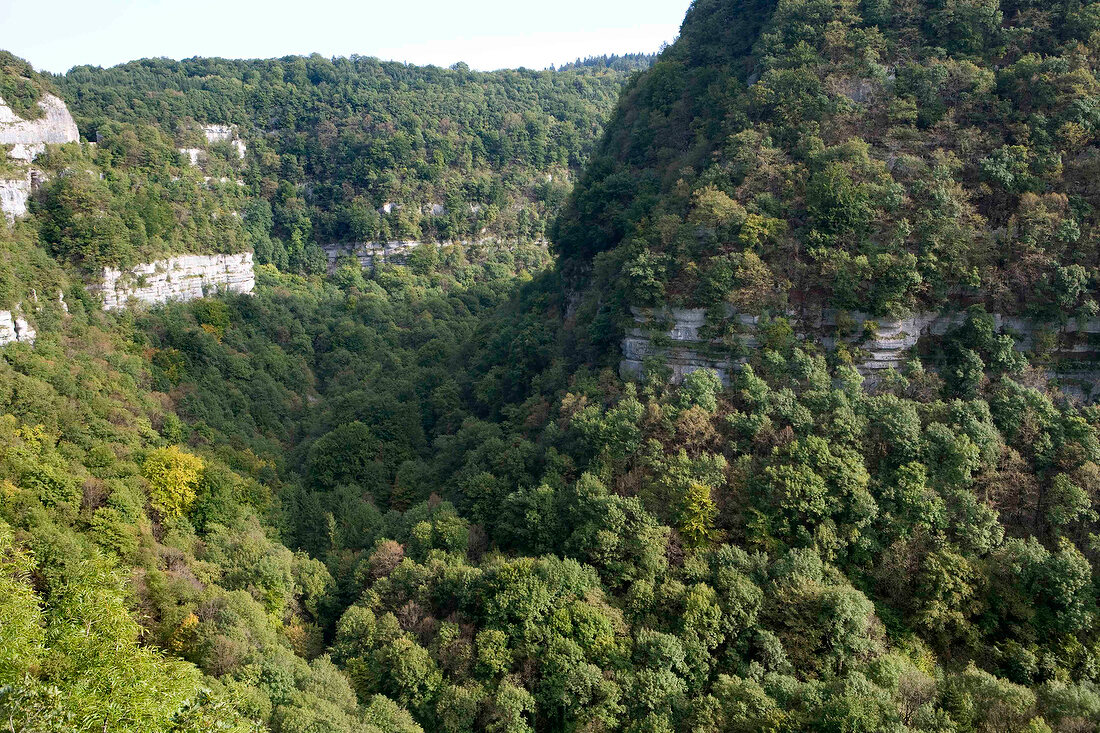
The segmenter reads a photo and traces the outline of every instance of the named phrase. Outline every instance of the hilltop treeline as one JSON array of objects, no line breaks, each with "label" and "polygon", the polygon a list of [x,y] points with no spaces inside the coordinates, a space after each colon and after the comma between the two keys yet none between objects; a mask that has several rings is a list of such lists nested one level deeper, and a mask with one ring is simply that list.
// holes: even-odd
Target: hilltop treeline
[{"label": "hilltop treeline", "polygon": [[287,210],[274,235],[286,246],[375,239],[477,240],[487,237],[527,241],[541,238],[571,188],[572,173],[587,160],[629,70],[610,65],[561,71],[506,70],[482,74],[460,64],[452,68],[420,67],[362,57],[328,59],[318,56],[246,61],[207,58],[183,60],[148,59],[110,68],[78,67],[55,79],[85,134],[92,138],[106,121],[152,124],[174,136],[181,148],[203,143],[200,124],[236,124],[251,149],[248,176],[251,192],[277,210]]}]

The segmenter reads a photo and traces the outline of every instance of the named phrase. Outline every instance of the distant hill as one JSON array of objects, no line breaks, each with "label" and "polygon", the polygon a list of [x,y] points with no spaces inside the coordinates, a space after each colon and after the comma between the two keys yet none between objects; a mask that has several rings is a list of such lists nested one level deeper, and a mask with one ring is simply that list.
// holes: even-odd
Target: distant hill
[{"label": "distant hill", "polygon": [[649,68],[657,58],[659,54],[655,53],[633,53],[631,54],[615,54],[586,57],[557,67],[557,71],[567,71],[579,69],[608,69],[616,71],[629,72],[644,70]]},{"label": "distant hill", "polygon": [[342,241],[401,239],[469,240],[490,237],[515,240],[540,240],[570,190],[572,175],[587,159],[629,73],[613,64],[560,71],[505,70],[482,74],[460,64],[452,68],[420,67],[362,57],[331,59],[316,56],[248,61],[206,58],[184,60],[146,59],[106,69],[82,65],[55,79],[85,134],[92,138],[107,121],[154,125],[188,148],[201,142],[201,125],[234,124],[252,151],[242,178],[273,210],[273,223],[267,233],[283,247]]}]

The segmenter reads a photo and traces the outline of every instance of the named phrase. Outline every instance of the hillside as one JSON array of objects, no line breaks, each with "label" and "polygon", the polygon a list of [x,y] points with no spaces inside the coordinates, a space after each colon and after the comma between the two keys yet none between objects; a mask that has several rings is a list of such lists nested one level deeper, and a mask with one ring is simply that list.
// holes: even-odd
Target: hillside
[{"label": "hillside", "polygon": [[[1095,392],[1098,355],[1090,175],[1100,4],[1031,5],[995,0],[853,2],[698,0],[687,13],[679,40],[628,81],[602,135],[596,106],[626,60],[596,58],[567,71],[482,74],[344,59],[146,61],[55,78],[90,142],[48,145],[38,161],[47,180],[25,217],[0,230],[0,287],[36,320],[38,337],[0,350],[0,718],[14,731],[238,732],[741,733],[755,732],[1082,733],[1100,728],[1100,407],[1068,388],[1068,362]],[[255,291],[105,311],[106,300],[83,284],[89,263],[171,249],[177,244],[255,248]],[[397,261],[319,260],[320,244],[366,235],[459,238],[429,207],[454,190],[462,204],[558,216],[549,252],[538,229],[496,229],[502,240],[412,247]],[[526,182],[584,164],[577,186],[539,204]],[[590,137],[572,138],[553,104],[595,121]],[[519,115],[547,137],[488,126]],[[489,201],[462,188],[466,179],[489,181]]]},{"label": "hillside", "polygon": [[991,312],[1069,319],[1095,316],[1097,162],[1096,22],[1089,3],[909,3],[732,2],[700,0],[688,12],[678,41],[647,74],[631,82],[554,238],[563,257],[582,262],[606,250],[621,258],[632,304],[665,303],[705,307],[728,302],[752,314],[768,308],[828,306],[896,316],[910,311],[981,303]]},{"label": "hillside", "polygon": [[57,91],[47,77],[38,73],[25,61],[5,51],[0,51],[0,97],[16,114],[25,119],[36,119],[41,115],[41,111],[36,104],[44,94]]},{"label": "hillside", "polygon": [[361,57],[329,59],[316,56],[250,61],[196,58],[179,62],[152,58],[111,68],[77,67],[53,81],[62,91],[84,133],[92,138],[107,121],[154,125],[174,138],[178,147],[190,148],[202,142],[201,125],[236,125],[251,151],[243,176],[252,194],[266,201],[273,211],[272,235],[278,248],[346,241],[540,239],[571,188],[572,175],[587,158],[629,72],[604,65],[556,72],[519,70],[479,73],[459,64],[453,68],[419,67]]}]

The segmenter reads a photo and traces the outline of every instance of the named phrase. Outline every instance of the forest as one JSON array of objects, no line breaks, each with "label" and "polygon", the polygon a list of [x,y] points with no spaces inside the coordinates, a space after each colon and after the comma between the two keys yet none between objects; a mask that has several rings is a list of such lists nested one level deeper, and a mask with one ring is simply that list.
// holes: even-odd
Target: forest
[{"label": "forest", "polygon": [[244,177],[249,193],[272,221],[254,244],[258,255],[281,265],[303,247],[334,242],[381,240],[479,241],[485,239],[533,241],[546,239],[546,229],[569,193],[573,174],[587,159],[628,75],[652,61],[648,54],[588,59],[555,71],[508,70],[483,74],[458,63],[451,69],[412,66],[363,57],[327,59],[317,55],[257,61],[198,58],[179,62],[152,58],[111,68],[79,67],[49,80],[62,91],[84,133],[94,139],[102,126],[123,123],[154,126],[184,148],[202,141],[199,124],[236,124],[253,153]]},{"label": "forest", "polygon": [[[65,300],[33,299],[38,341],[0,350],[0,722],[12,731],[545,732],[1083,733],[1100,729],[1100,408],[1061,390],[1048,351],[999,329],[996,313],[1031,318],[1081,353],[1067,328],[1097,316],[1096,194],[1090,173],[1100,157],[1100,3],[1014,0],[694,0],[677,41],[656,57],[597,57],[547,71],[475,72],[350,59],[144,61],[46,78],[13,57],[0,57],[0,97],[19,89],[25,108],[49,87],[67,99],[89,144],[53,146],[39,162],[49,175],[27,218],[0,230],[0,301],[6,307],[61,290]],[[699,307],[760,317],[759,344],[741,354],[727,384],[705,367],[676,380],[659,357],[630,380],[617,371],[633,307]],[[94,268],[174,251],[256,251],[256,292],[105,313],[82,283]],[[845,346],[797,326],[794,313],[811,306],[890,317],[936,308],[964,314],[944,333],[924,336],[901,368],[866,375]],[[397,221],[427,204],[493,207],[492,197],[463,187],[484,179],[498,210],[527,211],[536,228],[488,227],[489,237],[421,213],[415,233]],[[403,264],[341,262],[330,274],[316,256],[322,242],[412,236],[439,241],[413,250]],[[249,155],[211,144],[205,169],[187,165],[175,149],[203,144],[197,124],[237,124]],[[532,180],[558,186],[552,202],[531,197]],[[709,322],[718,349],[724,324]]]}]

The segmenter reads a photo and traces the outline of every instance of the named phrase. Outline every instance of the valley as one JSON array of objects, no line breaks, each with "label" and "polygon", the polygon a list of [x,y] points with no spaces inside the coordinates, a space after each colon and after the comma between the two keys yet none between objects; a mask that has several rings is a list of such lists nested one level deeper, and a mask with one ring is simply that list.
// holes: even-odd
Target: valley
[{"label": "valley", "polygon": [[51,74],[0,51],[0,428],[0,722],[16,731],[342,733],[879,731],[1077,733],[1100,727],[1100,467],[1099,344],[1100,5],[1094,3],[694,0],[675,42],[657,54],[594,57],[543,71],[419,66],[364,57],[158,58]]}]

